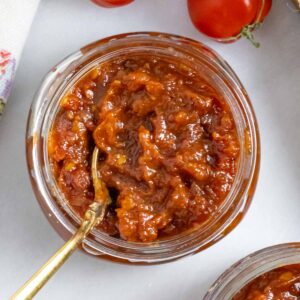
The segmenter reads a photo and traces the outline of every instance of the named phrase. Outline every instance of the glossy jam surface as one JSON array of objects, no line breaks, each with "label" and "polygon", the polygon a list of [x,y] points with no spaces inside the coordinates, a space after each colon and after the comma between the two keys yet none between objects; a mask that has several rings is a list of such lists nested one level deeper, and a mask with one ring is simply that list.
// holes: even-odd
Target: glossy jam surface
[{"label": "glossy jam surface", "polygon": [[300,300],[300,264],[295,265],[291,265],[275,269],[264,274],[258,277],[245,286],[232,300]]},{"label": "glossy jam surface", "polygon": [[49,156],[55,178],[66,199],[75,212],[82,215],[94,198],[90,167],[93,148],[96,144],[102,152],[99,164],[99,170],[102,178],[109,189],[113,201],[99,229],[109,234],[129,241],[148,242],[178,234],[186,230],[197,228],[206,223],[217,214],[218,210],[232,186],[236,174],[240,151],[240,147],[236,128],[231,111],[221,95],[203,79],[200,72],[192,69],[179,60],[145,54],[140,56],[135,55],[119,58],[99,65],[78,81],[60,101],[60,110],[53,124],[48,142]]}]

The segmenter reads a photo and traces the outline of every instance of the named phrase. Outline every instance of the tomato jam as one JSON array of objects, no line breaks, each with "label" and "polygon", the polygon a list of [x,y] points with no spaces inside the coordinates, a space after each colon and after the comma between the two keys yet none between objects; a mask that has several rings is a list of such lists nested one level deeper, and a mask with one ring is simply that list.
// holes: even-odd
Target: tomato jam
[{"label": "tomato jam", "polygon": [[113,200],[99,229],[112,236],[135,242],[149,242],[177,234],[189,229],[196,229],[203,225],[216,215],[233,184],[237,170],[240,153],[240,147],[236,126],[229,106],[219,92],[208,84],[199,71],[194,70],[177,59],[155,56],[149,54],[129,55],[100,64],[91,70],[74,85],[61,100],[60,107],[51,130],[48,143],[48,151],[54,175],[59,186],[69,204],[77,214],[82,215],[92,201],[94,196],[91,174],[91,155],[96,144],[100,151],[99,172],[108,189]]},{"label": "tomato jam", "polygon": [[233,297],[233,300],[296,300],[300,299],[300,264],[295,264],[282,267],[272,270],[256,278],[244,287],[238,294]]}]

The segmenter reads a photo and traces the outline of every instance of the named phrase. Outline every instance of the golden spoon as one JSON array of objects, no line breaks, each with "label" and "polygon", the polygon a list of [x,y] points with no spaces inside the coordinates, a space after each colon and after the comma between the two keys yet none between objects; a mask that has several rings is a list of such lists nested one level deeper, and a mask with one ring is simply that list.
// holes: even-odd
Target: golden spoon
[{"label": "golden spoon", "polygon": [[37,293],[47,282],[63,264],[78,247],[93,228],[102,221],[107,207],[111,201],[108,190],[103,182],[98,175],[97,166],[99,153],[99,149],[95,147],[93,152],[92,161],[92,175],[95,194],[94,202],[89,207],[85,213],[80,227],[74,235],[32,276],[9,300],[31,300]]}]

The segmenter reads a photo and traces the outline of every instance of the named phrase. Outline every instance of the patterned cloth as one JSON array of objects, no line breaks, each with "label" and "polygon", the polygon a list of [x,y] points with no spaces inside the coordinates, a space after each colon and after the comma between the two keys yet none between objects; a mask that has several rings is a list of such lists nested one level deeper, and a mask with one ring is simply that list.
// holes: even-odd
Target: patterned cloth
[{"label": "patterned cloth", "polygon": [[9,51],[3,50],[0,49],[0,116],[2,115],[6,103],[11,90],[13,80],[16,66],[16,61],[15,59]]},{"label": "patterned cloth", "polygon": [[40,0],[0,0],[0,116],[3,114],[4,107],[7,102],[12,86],[14,76],[27,35]]}]

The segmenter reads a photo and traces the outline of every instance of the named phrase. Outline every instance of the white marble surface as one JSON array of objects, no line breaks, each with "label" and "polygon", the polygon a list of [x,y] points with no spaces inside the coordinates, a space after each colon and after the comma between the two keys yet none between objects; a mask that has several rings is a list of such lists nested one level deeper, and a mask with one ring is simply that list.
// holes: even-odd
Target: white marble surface
[{"label": "white marble surface", "polygon": [[227,237],[202,253],[168,264],[153,266],[132,266],[115,264],[93,258],[77,252],[35,299],[62,299],[66,300],[95,299],[192,300],[201,299],[212,282],[230,265],[250,252],[274,244],[291,241],[300,241],[300,195],[299,191],[300,169],[300,15],[289,10],[285,0],[275,0],[270,16],[256,35],[263,47],[257,50],[246,41],[240,41],[234,44],[224,45],[210,41],[196,31],[191,24],[187,15],[185,0],[138,0],[132,5],[119,9],[107,10],[95,7],[87,0],[42,0],[23,53],[12,94],[4,116],[0,122],[0,233],[1,240],[0,253],[0,299],[6,300],[63,242],[46,221],[33,195],[26,171],[24,138],[27,115],[33,95],[40,83],[42,76],[58,61],[87,43],[106,36],[123,32],[147,30],[170,32],[188,36],[206,43],[220,53],[236,71],[250,95],[260,124],[262,147],[262,160],[259,182],[252,206],[242,223]]}]

